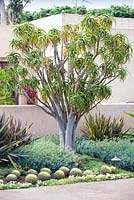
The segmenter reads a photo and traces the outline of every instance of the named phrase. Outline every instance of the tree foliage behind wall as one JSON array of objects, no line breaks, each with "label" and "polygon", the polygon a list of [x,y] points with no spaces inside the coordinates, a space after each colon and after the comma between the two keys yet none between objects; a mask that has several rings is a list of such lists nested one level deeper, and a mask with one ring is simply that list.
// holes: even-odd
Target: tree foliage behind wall
[{"label": "tree foliage behind wall", "polygon": [[[26,21],[30,21],[46,17],[53,15],[59,14],[62,13],[67,13],[74,14],[76,13],[76,9],[74,6],[73,8],[69,6],[64,6],[59,7],[56,7],[51,9],[47,9],[41,8],[39,12],[33,11],[35,12],[31,13],[28,11],[24,12],[23,16],[23,20]],[[83,15],[87,13],[87,9],[83,6],[77,8],[77,13]]]},{"label": "tree foliage behind wall", "polygon": [[[78,7],[77,9],[77,13],[83,15],[87,13],[93,15],[101,15],[105,14],[112,15],[114,17],[130,18],[134,18],[134,10],[133,8],[126,5],[122,6],[113,6],[113,4],[110,8],[100,9],[96,9],[88,10],[83,6]],[[47,9],[41,8],[39,12],[35,12],[31,13],[28,11],[24,12],[23,15],[23,21],[30,21],[38,19],[49,16],[62,13],[69,13],[73,14],[76,13],[76,9],[74,6],[73,8],[69,6],[62,6],[60,7],[56,7],[51,9]]]}]

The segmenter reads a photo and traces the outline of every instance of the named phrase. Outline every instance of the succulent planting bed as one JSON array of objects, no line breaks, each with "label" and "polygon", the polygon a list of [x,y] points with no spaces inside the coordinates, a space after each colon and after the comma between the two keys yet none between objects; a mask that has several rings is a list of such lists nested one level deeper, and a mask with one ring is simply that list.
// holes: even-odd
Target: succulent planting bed
[{"label": "succulent planting bed", "polygon": [[83,171],[82,170],[78,168],[74,168],[70,169],[67,167],[60,167],[59,169],[52,173],[52,171],[48,168],[42,168],[39,173],[35,169],[30,169],[22,175],[20,171],[18,170],[12,170],[12,172],[6,176],[1,179],[0,180],[0,188],[1,190],[6,189],[14,189],[25,188],[41,186],[56,185],[67,184],[81,182],[99,181],[106,180],[114,180],[124,178],[128,178],[130,177],[129,173],[118,173],[118,171],[115,166],[110,167],[106,165],[103,165],[99,170],[95,171],[91,170],[87,170]]}]

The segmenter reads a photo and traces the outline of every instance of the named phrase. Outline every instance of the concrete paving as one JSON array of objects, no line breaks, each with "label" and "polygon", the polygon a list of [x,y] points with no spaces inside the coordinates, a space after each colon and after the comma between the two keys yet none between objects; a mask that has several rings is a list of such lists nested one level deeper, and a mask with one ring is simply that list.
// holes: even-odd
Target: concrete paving
[{"label": "concrete paving", "polygon": [[17,189],[10,190],[0,191],[0,200],[134,200],[134,179],[125,179],[127,180],[106,181],[100,182],[84,183],[80,183],[68,185],[56,186],[46,186],[37,188],[21,189],[15,190]]}]

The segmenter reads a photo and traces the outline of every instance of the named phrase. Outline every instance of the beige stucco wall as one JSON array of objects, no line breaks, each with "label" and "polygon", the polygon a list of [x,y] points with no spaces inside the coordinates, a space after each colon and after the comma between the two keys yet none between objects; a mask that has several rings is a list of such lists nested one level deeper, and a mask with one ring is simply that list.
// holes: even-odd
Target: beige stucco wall
[{"label": "beige stucco wall", "polygon": [[[121,81],[117,80],[115,81],[111,84],[112,90],[112,95],[108,102],[114,103],[123,102],[134,102],[134,86],[133,88],[134,80],[134,53],[131,57],[130,61],[126,64],[124,66],[127,70],[128,71],[127,76],[125,80],[126,81]],[[115,33],[119,33],[123,34],[127,36],[129,41],[130,42],[133,49],[134,49],[134,19],[130,18],[131,19],[120,18],[116,18],[116,23],[114,23],[114,25],[112,29],[112,33],[115,34]]]},{"label": "beige stucco wall", "polygon": [[20,106],[21,105],[17,106],[16,105],[14,106],[0,106],[0,115],[4,113],[5,113],[6,116],[10,116],[11,115],[16,119],[22,120],[21,121],[23,125],[27,123],[27,125],[33,124],[31,128],[30,127],[30,132],[31,132],[33,136],[37,136],[47,134],[53,134],[57,133],[57,129],[55,120],[46,114],[41,110],[35,106],[30,105]]},{"label": "beige stucco wall", "polygon": [[58,15],[54,15],[47,17],[36,20],[31,21],[31,23],[35,25],[37,27],[44,29],[46,31],[48,31],[52,28],[60,29],[62,26],[62,15],[60,14]]},{"label": "beige stucco wall", "polygon": [[0,25],[0,58],[5,58],[9,53],[10,52],[11,52],[10,42],[13,38],[13,26],[4,25]]},{"label": "beige stucco wall", "polygon": [[[34,137],[36,137],[42,135],[54,134],[58,133],[58,130],[56,122],[53,118],[43,112],[41,109],[34,106],[29,106],[25,105],[27,106],[0,106],[0,115],[3,113],[5,113],[7,117],[8,116],[12,115],[15,119],[19,119],[22,121],[22,125],[23,124],[27,123],[29,126],[32,122],[33,124],[31,128],[30,131]],[[96,112],[94,113],[101,111],[101,113],[103,113],[107,116],[115,117],[119,118],[120,117],[124,117],[125,121],[125,128],[134,127],[134,119],[124,114],[124,112],[134,112],[134,104],[104,104],[99,106],[94,110],[91,112]],[[80,135],[81,131],[79,130],[83,128],[83,126],[84,119],[83,117],[78,125],[77,134]]]}]

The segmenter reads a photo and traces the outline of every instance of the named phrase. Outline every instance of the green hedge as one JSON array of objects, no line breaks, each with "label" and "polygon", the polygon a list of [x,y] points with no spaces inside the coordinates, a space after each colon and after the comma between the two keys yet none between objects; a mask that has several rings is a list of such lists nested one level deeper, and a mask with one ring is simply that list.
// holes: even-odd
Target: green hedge
[{"label": "green hedge", "polygon": [[17,158],[16,157],[15,162],[20,165],[25,169],[32,168],[38,171],[40,171],[41,168],[46,167],[50,168],[53,172],[54,171],[58,169],[62,166],[66,166],[70,168],[71,168],[77,165],[77,161],[78,159],[77,155],[73,152],[69,150],[65,150],[61,147],[53,142],[51,138],[47,137],[43,137],[34,141],[30,144],[19,148],[12,153],[15,153],[25,157]]},{"label": "green hedge", "polygon": [[110,140],[98,141],[92,141],[88,140],[85,138],[77,138],[76,141],[76,149],[77,153],[82,154],[90,155],[94,156],[98,158],[102,161],[111,164],[113,164],[114,163],[110,160],[115,156],[116,156],[120,158],[122,160],[117,163],[118,168],[119,167],[127,170],[134,171],[134,142],[133,142],[129,139]]}]

